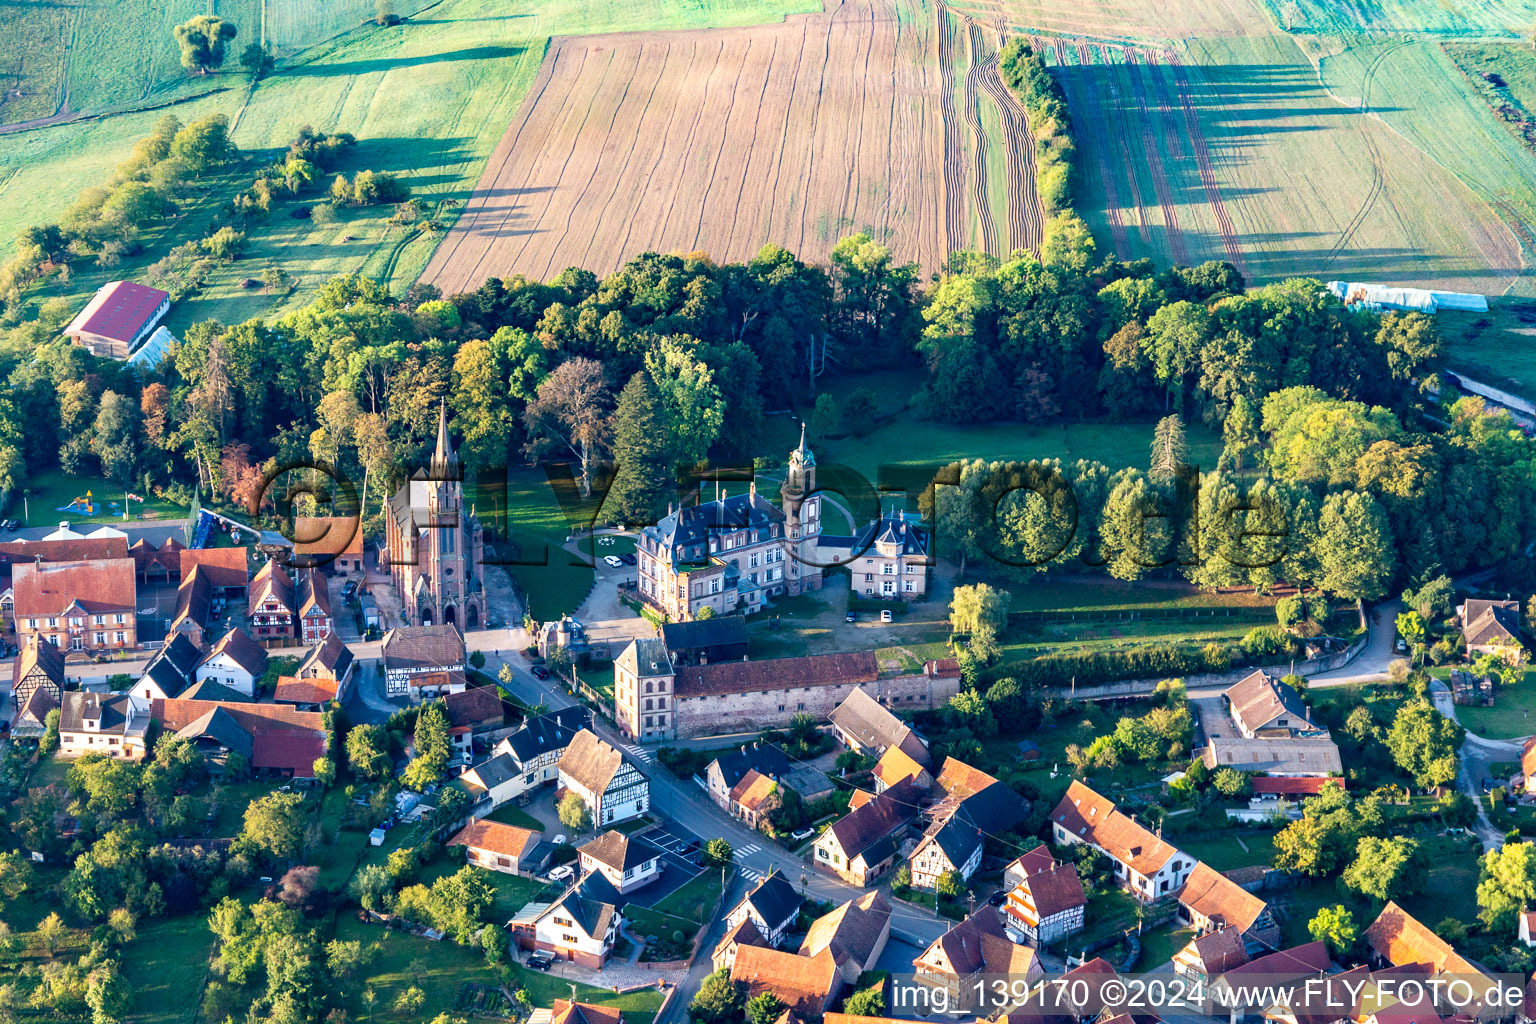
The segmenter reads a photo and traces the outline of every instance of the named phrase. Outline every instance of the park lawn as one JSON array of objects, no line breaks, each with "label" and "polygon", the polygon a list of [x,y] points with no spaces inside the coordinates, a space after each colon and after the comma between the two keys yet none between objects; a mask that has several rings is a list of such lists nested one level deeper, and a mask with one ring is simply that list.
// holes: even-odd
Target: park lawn
[{"label": "park lawn", "polygon": [[582,536],[577,543],[578,548],[585,554],[600,558],[612,555],[633,554],[636,549],[636,540],[634,536],[602,534],[594,537]]},{"label": "park lawn", "polygon": [[483,816],[488,820],[508,825],[544,832],[545,825],[537,819],[511,802],[502,805],[488,815]]},{"label": "park lawn", "polygon": [[504,486],[486,486],[478,496],[481,512],[488,510],[516,547],[515,555],[507,552],[508,569],[518,580],[528,597],[530,614],[539,621],[549,621],[576,610],[591,590],[596,580],[595,569],[585,556],[564,550],[565,539],[590,522],[577,515],[576,523],[567,517],[544,473],[537,469],[510,470]]},{"label": "park lawn", "polygon": [[1248,866],[1269,866],[1274,858],[1273,832],[1265,831],[1252,834],[1229,831],[1219,835],[1199,838],[1184,836],[1177,839],[1178,847],[1192,854],[1218,871],[1225,871]]},{"label": "park lawn", "polygon": [[[1531,712],[1536,709],[1536,668],[1527,668],[1521,681],[1512,686],[1495,688],[1495,703],[1492,707],[1460,706],[1456,708],[1456,719],[1471,733],[1489,739],[1507,740],[1528,736],[1536,732],[1536,720],[1531,719]],[[1451,667],[1443,666],[1430,671],[1431,675],[1448,681]]]},{"label": "park lawn", "polygon": [[[24,478],[22,488],[27,500],[11,502],[9,515],[22,519],[25,507],[26,525],[51,526],[63,520],[72,524],[91,523],[121,523],[125,490],[122,486],[99,477],[69,477],[61,469],[53,469],[29,474]],[[131,519],[180,518],[187,516],[187,509],[139,492],[139,487],[129,488],[147,500],[142,503],[132,502]],[[85,497],[88,491],[96,506],[96,513],[90,516],[63,509],[78,497]]]},{"label": "park lawn", "polygon": [[1236,641],[1257,625],[1254,621],[1232,618],[1202,618],[1198,619],[1159,619],[1130,621],[1011,624],[1001,638],[1002,661],[1027,660],[1031,655],[1124,649],[1146,643],[1173,642],[1200,645],[1213,641]]},{"label": "park lawn", "polygon": [[1026,582],[1004,581],[1013,595],[1008,606],[1011,612],[1046,611],[1055,613],[1129,611],[1226,607],[1273,607],[1275,599],[1250,592],[1206,592],[1192,586],[1171,581],[1117,581],[1106,576],[1074,577],[1058,573],[1053,578],[1037,577]]},{"label": "park lawn", "polygon": [[1178,928],[1169,925],[1145,932],[1140,936],[1141,946],[1141,953],[1137,963],[1137,970],[1148,971],[1168,962],[1194,938],[1194,930],[1190,928]]},{"label": "park lawn", "polygon": [[126,947],[122,958],[124,977],[132,989],[132,1019],[139,1024],[180,1024],[193,1021],[196,1017],[215,940],[208,928],[206,916],[201,913],[151,921],[140,925],[136,939]]}]

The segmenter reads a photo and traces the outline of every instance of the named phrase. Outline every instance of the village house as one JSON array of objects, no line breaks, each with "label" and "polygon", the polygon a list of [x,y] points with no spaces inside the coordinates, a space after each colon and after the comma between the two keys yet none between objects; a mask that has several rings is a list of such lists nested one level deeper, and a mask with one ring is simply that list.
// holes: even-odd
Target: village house
[{"label": "village house", "polygon": [[[269,656],[265,650],[240,629],[236,628],[228,631],[196,666],[195,677],[198,682],[211,680],[251,698],[255,696],[257,683],[266,672]],[[152,696],[171,697],[178,694],[162,693]]]},{"label": "village house", "polygon": [[60,707],[60,698],[55,696],[47,687],[39,686],[21,703],[11,723],[11,737],[15,740],[40,740],[47,730],[46,721],[48,713]]},{"label": "village house", "polygon": [[291,564],[304,568],[323,568],[328,565],[338,572],[344,574],[362,573],[364,569],[364,541],[361,520],[357,516],[315,517],[295,517]]},{"label": "village house", "polygon": [[985,832],[995,834],[1010,830],[1028,814],[1028,802],[993,777],[949,756],[934,782],[946,795],[929,810],[930,824],[909,857],[912,886],[923,889],[935,889],[940,877],[953,871],[962,882],[968,880],[980,866]]},{"label": "village house", "polygon": [[554,902],[545,906],[535,903],[525,908],[529,913],[527,919],[521,913],[512,920],[513,933],[522,949],[544,951],[588,969],[600,970],[606,963],[621,933],[624,920],[622,909],[627,902],[600,872],[586,875]]},{"label": "village house", "polygon": [[296,609],[295,589],[291,579],[276,559],[269,559],[250,582],[247,609],[249,621],[258,641],[267,645],[280,644],[295,637],[294,617]]},{"label": "village house", "polygon": [[750,773],[773,780],[784,779],[792,769],[788,758],[777,746],[763,741],[755,741],[720,755],[707,766],[705,772],[706,789],[715,804],[735,816],[739,816],[731,795],[740,782]]},{"label": "village house", "polygon": [[962,883],[970,878],[980,866],[983,848],[983,831],[963,812],[949,815],[932,823],[918,842],[908,860],[913,888],[934,890],[941,876],[953,871]]},{"label": "village house", "polygon": [[511,799],[523,797],[537,787],[557,780],[559,762],[569,744],[578,732],[591,728],[591,711],[578,705],[525,719],[519,728],[499,741],[486,759],[468,769],[459,780],[473,798],[476,813],[487,813]]},{"label": "village house", "polygon": [[1045,846],[1041,846],[1015,860],[1005,871],[1005,884],[1013,884],[1004,903],[1005,924],[1021,933],[1030,945],[1043,946],[1064,939],[1083,928],[1087,899],[1075,866],[1068,863],[1056,863]]},{"label": "village house", "polygon": [[626,894],[655,881],[661,874],[664,862],[663,851],[654,844],[642,837],[631,837],[615,830],[608,830],[577,848],[580,873],[585,874],[594,871],[600,872],[619,893]]},{"label": "village house", "polygon": [[197,681],[197,669],[203,658],[202,652],[185,636],[178,633],[170,636],[163,647],[156,651],[133,688],[135,694],[147,700],[179,697]]},{"label": "village house", "polygon": [[19,652],[12,665],[12,696],[18,708],[25,706],[36,690],[46,690],[57,707],[66,681],[64,654],[57,646],[43,640],[37,633],[24,638]]},{"label": "village house", "polygon": [[559,788],[579,795],[590,809],[594,826],[608,826],[645,813],[649,808],[649,783],[645,776],[615,748],[605,742],[589,730],[583,729],[575,735],[559,760]]},{"label": "village house", "polygon": [[[944,662],[929,661],[921,673],[883,678],[873,652],[839,653],[757,661],[731,661],[700,665],[677,665],[661,638],[641,638],[631,642],[614,661],[615,721],[626,737],[643,742],[659,742],[696,736],[751,732],[785,726],[799,714],[837,719],[837,710],[855,692],[864,692],[871,702],[922,709],[942,706],[959,688],[958,668],[949,669]],[[926,750],[915,736],[902,747],[926,760]]]},{"label": "village house", "polygon": [[1202,862],[1196,862],[1184,885],[1177,893],[1180,921],[1193,929],[1197,935],[1223,930],[1237,933],[1242,937],[1250,953],[1279,948],[1280,928],[1266,902]]},{"label": "village house", "polygon": [[814,864],[818,870],[835,875],[850,884],[864,888],[889,869],[898,853],[898,841],[918,812],[916,791],[906,782],[890,788],[837,820],[816,838]]},{"label": "village house", "polygon": [[723,615],[699,620],[663,623],[659,631],[674,665],[698,665],[729,661],[745,660],[748,656],[749,642],[745,618],[740,615]]},{"label": "village house", "polygon": [[1481,996],[1494,982],[1478,967],[1457,953],[1449,943],[1405,911],[1394,901],[1389,901],[1375,920],[1363,933],[1373,967],[1402,967],[1412,964],[1426,965],[1434,974],[1455,976],[1475,987],[1475,995]]},{"label": "village house", "polygon": [[890,930],[891,907],[884,895],[877,890],[847,901],[813,921],[798,950],[801,957],[814,957],[824,950],[830,952],[845,984],[854,985],[866,971],[873,970],[888,941]]},{"label": "village house", "polygon": [[1469,599],[1457,608],[1457,616],[1468,657],[1472,658],[1481,654],[1500,653],[1512,646],[1520,647],[1521,616],[1519,602],[1515,600]]},{"label": "village house", "polygon": [[755,885],[732,910],[726,917],[728,931],[748,921],[767,946],[778,947],[797,920],[803,899],[783,873],[771,872]]},{"label": "village house", "polygon": [[812,957],[774,948],[740,944],[731,967],[731,980],[744,986],[749,999],[763,992],[772,992],[799,1019],[814,1019],[823,1016],[841,990],[843,981],[832,953],[825,949]]},{"label": "village house", "polygon": [[623,1024],[623,1013],[616,1008],[558,999],[553,1001],[549,1024]]},{"label": "village house", "polygon": [[1195,858],[1178,850],[1116,808],[1114,803],[1075,779],[1050,816],[1053,840],[1060,845],[1086,843],[1106,854],[1112,860],[1117,880],[1143,902],[1149,902],[1176,891],[1184,885],[1194,867]]},{"label": "village house", "polygon": [[926,741],[898,716],[862,688],[851,692],[830,714],[835,737],[847,749],[869,757],[882,757],[888,749],[897,748],[917,764],[926,764],[930,758]]},{"label": "village house", "polygon": [[182,635],[200,649],[206,645],[210,628],[213,623],[213,590],[206,572],[202,566],[194,565],[178,586],[176,603],[168,633]]},{"label": "village house", "polygon": [[396,627],[385,634],[381,648],[387,696],[405,696],[415,702],[464,690],[467,684],[465,672],[466,654],[462,636],[453,624]]},{"label": "village house", "polygon": [[127,281],[113,281],[101,286],[87,304],[64,329],[63,334],[95,355],[125,361],[146,343],[171,307],[171,296],[164,290]]},{"label": "village house", "polygon": [[1241,1021],[1249,1013],[1261,1015],[1271,1009],[1271,1005],[1244,1005],[1243,994],[1256,992],[1267,996],[1272,988],[1312,979],[1319,979],[1331,969],[1331,962],[1325,944],[1319,940],[1271,953],[1227,969],[1209,985],[1205,996],[1228,1012],[1233,1022]]},{"label": "village house", "polygon": [[327,579],[315,569],[302,570],[299,579],[297,593],[297,613],[299,639],[306,645],[318,644],[333,634],[334,625]]},{"label": "village house", "polygon": [[327,755],[327,734],[322,715],[277,704],[183,699],[154,699],[149,713],[163,731],[192,741],[215,771],[223,769],[231,754],[239,754],[252,774],[298,779],[313,779],[315,762]]},{"label": "village house", "polygon": [[1207,984],[1220,975],[1249,962],[1250,957],[1242,934],[1234,929],[1219,929],[1201,934],[1190,940],[1174,957],[1172,961],[1174,972],[1201,984]]},{"label": "village house", "polygon": [[1034,949],[1014,942],[1008,937],[996,908],[984,905],[969,917],[955,925],[928,946],[913,962],[914,982],[945,991],[952,1007],[963,1008],[972,1005],[971,1000],[976,994],[969,981],[975,975],[998,975],[1030,985],[1044,975],[1043,967]]},{"label": "village house", "polygon": [[87,753],[96,753],[127,760],[141,760],[147,751],[147,739],[151,718],[149,702],[135,695],[109,695],[78,691],[66,691],[62,695],[60,706],[59,745],[57,757],[74,758]]},{"label": "village house", "polygon": [[1224,691],[1223,696],[1228,705],[1232,720],[1241,736],[1248,739],[1266,738],[1328,737],[1328,729],[1316,720],[1295,689],[1258,669],[1243,678]]},{"label": "village house", "polygon": [[250,569],[250,549],[246,546],[196,548],[185,548],[179,551],[179,578],[184,582],[191,576],[195,567],[206,578],[212,596],[230,602],[248,597],[251,580]]},{"label": "village house", "polygon": [[18,644],[36,634],[65,652],[103,652],[137,647],[135,567],[132,558],[124,557],[73,563],[23,563],[12,567],[13,607]]},{"label": "village house", "polygon": [[450,739],[454,752],[467,763],[474,753],[478,741],[483,741],[480,746],[501,734],[505,724],[506,712],[497,688],[490,686],[468,688],[441,698],[448,721]]},{"label": "village house", "polygon": [[896,600],[921,600],[926,596],[928,572],[934,561],[930,552],[931,536],[915,521],[908,521],[904,510],[886,514],[863,527],[851,538],[823,536],[818,545],[818,555],[826,562],[847,564],[851,592],[869,599]]},{"label": "village house", "polygon": [[1207,768],[1212,771],[1224,768],[1284,777],[1325,777],[1342,773],[1342,765],[1337,745],[1328,737],[1296,738],[1253,738],[1212,736],[1201,756]]},{"label": "village house", "polygon": [[325,677],[304,678],[293,676],[278,676],[272,697],[273,703],[290,705],[301,711],[323,711],[328,704],[338,699],[338,688],[335,680]]},{"label": "village house", "polygon": [[141,537],[128,548],[128,555],[134,559],[138,582],[146,584],[155,583],[164,584],[181,580],[180,553],[186,548],[179,538],[170,535],[159,546]]},{"label": "village house", "polygon": [[473,819],[448,842],[449,847],[462,846],[466,848],[466,863],[487,869],[513,875],[527,874],[520,860],[537,845],[541,836],[540,832],[483,819]]},{"label": "village house", "polygon": [[309,650],[294,673],[299,679],[328,678],[335,681],[339,700],[345,701],[350,693],[356,670],[356,660],[351,649],[334,633]]},{"label": "village house", "polygon": [[934,779],[927,769],[898,746],[888,746],[872,770],[875,794],[877,794],[904,780],[909,780],[916,789],[925,792],[932,788]]}]

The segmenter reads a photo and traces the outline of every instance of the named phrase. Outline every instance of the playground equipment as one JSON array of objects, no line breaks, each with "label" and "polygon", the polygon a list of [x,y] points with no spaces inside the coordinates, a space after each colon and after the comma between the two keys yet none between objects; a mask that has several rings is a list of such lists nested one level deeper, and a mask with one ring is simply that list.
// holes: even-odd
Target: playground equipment
[{"label": "playground equipment", "polygon": [[77,496],[67,505],[56,509],[60,512],[90,516],[96,514],[96,505],[94,501],[92,492],[88,490],[84,496]]}]

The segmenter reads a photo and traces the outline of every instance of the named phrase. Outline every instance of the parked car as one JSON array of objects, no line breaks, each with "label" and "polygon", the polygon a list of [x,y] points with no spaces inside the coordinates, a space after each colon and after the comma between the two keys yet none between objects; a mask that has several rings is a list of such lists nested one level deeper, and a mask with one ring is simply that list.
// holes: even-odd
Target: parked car
[{"label": "parked car", "polygon": [[549,678],[550,674],[547,668],[541,665],[534,665],[530,670],[535,677],[542,680]]},{"label": "parked car", "polygon": [[991,894],[988,900],[988,905],[995,907],[1000,906],[1007,900],[1007,891],[1000,889]]},{"label": "parked car", "polygon": [[626,553],[619,556],[624,565],[629,566],[635,566],[639,563],[636,555],[632,553]]},{"label": "parked car", "polygon": [[880,621],[883,623],[890,623],[893,619],[891,609],[882,609],[880,613]]},{"label": "parked car", "polygon": [[850,610],[845,617],[846,622],[852,623],[857,621],[856,613]]},{"label": "parked car", "polygon": [[563,834],[557,834],[552,841],[556,845],[565,845],[568,841],[566,836]]},{"label": "parked car", "polygon": [[615,555],[609,555],[604,557],[603,561],[611,568],[621,568],[625,564],[622,559]]},{"label": "parked car", "polygon": [[554,958],[545,952],[539,951],[530,954],[525,960],[525,965],[533,969],[541,971],[548,971],[553,963]]},{"label": "parked car", "polygon": [[19,529],[21,525],[19,521],[15,519],[9,519],[4,522],[4,529],[9,532],[13,532]]},{"label": "parked car", "polygon": [[810,837],[814,834],[814,828],[805,828],[792,833],[791,837],[793,841],[800,842]]},{"label": "parked car", "polygon": [[561,881],[572,876],[574,872],[573,868],[569,865],[561,865],[550,871],[548,877],[552,881]]}]

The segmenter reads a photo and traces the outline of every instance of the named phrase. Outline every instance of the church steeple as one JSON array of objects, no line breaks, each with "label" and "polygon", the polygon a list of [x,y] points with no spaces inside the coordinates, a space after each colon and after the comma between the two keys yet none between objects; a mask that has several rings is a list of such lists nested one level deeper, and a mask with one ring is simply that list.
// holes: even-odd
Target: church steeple
[{"label": "church steeple", "polygon": [[432,478],[439,480],[450,480],[458,478],[458,460],[450,441],[445,399],[440,403],[440,414],[435,451],[431,462]]}]

